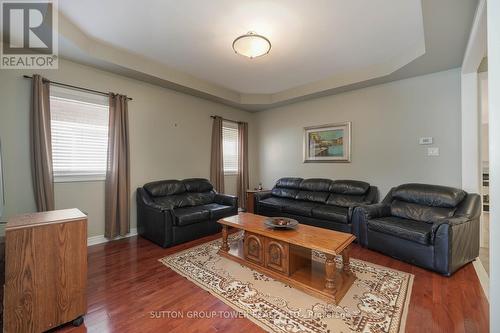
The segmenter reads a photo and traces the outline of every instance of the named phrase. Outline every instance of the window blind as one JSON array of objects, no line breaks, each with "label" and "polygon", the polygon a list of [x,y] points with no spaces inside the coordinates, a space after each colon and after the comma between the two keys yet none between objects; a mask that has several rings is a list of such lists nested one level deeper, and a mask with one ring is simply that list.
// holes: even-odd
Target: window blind
[{"label": "window blind", "polygon": [[100,180],[105,179],[107,159],[109,113],[107,97],[59,88],[54,90],[51,86],[50,106],[51,110],[52,152],[54,176],[56,181],[73,180]]},{"label": "window blind", "polygon": [[223,154],[224,174],[237,174],[238,170],[238,128],[236,123],[228,122],[223,122]]}]

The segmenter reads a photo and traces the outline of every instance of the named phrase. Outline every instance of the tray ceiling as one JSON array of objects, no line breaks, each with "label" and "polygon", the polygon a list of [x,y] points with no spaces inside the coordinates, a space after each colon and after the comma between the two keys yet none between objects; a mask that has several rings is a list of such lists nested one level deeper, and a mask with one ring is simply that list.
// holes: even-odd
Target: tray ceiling
[{"label": "tray ceiling", "polygon": [[[436,23],[425,18],[426,12],[439,5],[435,1],[407,0],[291,0],[287,1],[223,0],[204,1],[192,0],[175,1],[95,0],[67,0],[59,2],[61,55],[71,59],[96,65],[147,81],[250,109],[259,109],[388,76],[428,53],[429,23]],[[272,43],[271,53],[261,58],[249,59],[234,54],[231,44],[236,37],[249,31],[254,31],[267,37]],[[443,0],[449,7],[449,14],[455,13],[467,18],[466,22],[460,21],[461,17],[441,18],[447,34],[462,37],[464,28],[449,32],[447,25],[458,26],[446,21],[457,20],[470,29],[475,0]]]}]

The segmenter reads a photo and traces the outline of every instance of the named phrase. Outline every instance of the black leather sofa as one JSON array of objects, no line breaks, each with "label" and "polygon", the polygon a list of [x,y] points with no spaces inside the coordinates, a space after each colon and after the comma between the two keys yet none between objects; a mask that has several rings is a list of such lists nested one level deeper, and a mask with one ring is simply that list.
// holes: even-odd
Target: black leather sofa
[{"label": "black leather sofa", "polygon": [[167,180],[148,183],[137,189],[137,225],[139,235],[163,247],[168,247],[219,232],[222,228],[216,221],[224,217],[236,215],[238,211],[237,197],[215,193],[212,185],[208,180],[199,178],[181,180]]},{"label": "black leather sofa", "polygon": [[390,191],[381,203],[374,205],[356,207],[353,217],[353,223],[359,228],[358,235],[358,242],[363,246],[378,251],[396,258],[448,276],[467,263],[475,259],[479,254],[479,241],[481,205],[480,196],[476,194],[469,194],[460,189],[442,186],[419,184],[405,184],[394,188]]},{"label": "black leather sofa", "polygon": [[297,220],[301,223],[324,228],[352,233],[351,217],[354,207],[358,205],[376,203],[378,199],[378,189],[365,182],[350,180],[308,179],[295,178],[280,178],[270,192],[261,192],[255,193],[255,213],[266,216],[278,216],[289,217]]}]

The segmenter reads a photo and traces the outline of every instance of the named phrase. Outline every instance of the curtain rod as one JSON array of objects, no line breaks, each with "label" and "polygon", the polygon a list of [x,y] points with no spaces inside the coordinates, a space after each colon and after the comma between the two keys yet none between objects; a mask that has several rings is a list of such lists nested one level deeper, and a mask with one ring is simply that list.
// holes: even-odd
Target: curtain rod
[{"label": "curtain rod", "polygon": [[[84,91],[90,92],[102,95],[109,96],[109,93],[104,92],[77,86],[67,84],[59,82],[53,81],[46,79],[43,80],[45,81],[58,86],[66,87],[79,90]],[[32,79],[34,77],[27,75],[23,75],[23,77],[28,79]],[[128,97],[126,98],[129,100],[133,100],[132,98]]]},{"label": "curtain rod", "polygon": [[219,116],[213,115],[209,116],[212,118],[214,118],[218,117],[225,121],[231,122],[239,124],[240,123],[244,123],[241,121],[237,121],[229,119],[224,118]]}]

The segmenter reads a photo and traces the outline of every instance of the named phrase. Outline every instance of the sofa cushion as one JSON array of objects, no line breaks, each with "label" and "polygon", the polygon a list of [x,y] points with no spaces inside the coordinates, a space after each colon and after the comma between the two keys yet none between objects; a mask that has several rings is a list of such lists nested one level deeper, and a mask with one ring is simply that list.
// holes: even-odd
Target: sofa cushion
[{"label": "sofa cushion", "polygon": [[192,207],[175,208],[173,212],[175,219],[175,224],[179,226],[184,226],[208,220],[210,217],[210,212],[205,208],[201,206],[196,206]]},{"label": "sofa cushion", "polygon": [[153,197],[160,197],[178,194],[184,193],[186,190],[185,186],[183,182],[178,180],[165,180],[161,181],[157,181],[148,183],[142,187]]},{"label": "sofa cushion", "polygon": [[363,195],[369,190],[370,186],[368,183],[360,181],[350,180],[336,180],[332,182],[332,183],[328,191],[339,194],[354,195]]},{"label": "sofa cushion", "polygon": [[282,188],[276,187],[272,189],[272,195],[278,197],[294,199],[298,192],[298,190],[296,189],[286,188]]},{"label": "sofa cushion", "polygon": [[185,193],[176,195],[172,195],[161,197],[156,197],[152,200],[157,204],[167,209],[171,209],[192,206],[197,206],[206,204],[213,203],[215,198],[215,192],[207,192],[203,193]]},{"label": "sofa cushion", "polygon": [[300,184],[300,190],[305,191],[311,191],[328,192],[330,187],[332,183],[332,180],[328,179],[316,178],[313,178],[309,179],[304,179]]},{"label": "sofa cushion", "polygon": [[213,186],[207,179],[201,178],[189,178],[191,179],[186,179],[181,182],[185,185],[185,187],[187,192],[208,192],[213,190]]},{"label": "sofa cushion", "polygon": [[368,220],[367,225],[368,229],[371,230],[383,233],[425,245],[429,245],[431,243],[432,225],[427,223],[391,216]]},{"label": "sofa cushion", "polygon": [[281,211],[283,207],[287,205],[292,204],[296,201],[292,199],[281,198],[277,197],[271,197],[266,199],[259,201],[259,205],[269,209],[274,209],[280,211]]},{"label": "sofa cushion", "polygon": [[303,179],[301,178],[288,177],[284,177],[284,178],[279,179],[276,184],[275,187],[283,188],[298,189]]},{"label": "sofa cushion", "polygon": [[213,203],[215,199],[215,193],[211,191],[212,192],[207,192],[197,193],[199,192],[191,193],[187,193],[185,194],[190,206],[195,206]]},{"label": "sofa cushion", "polygon": [[335,206],[321,205],[323,206],[317,206],[312,209],[312,216],[316,218],[341,223],[345,223],[345,224],[349,223],[348,220],[348,208],[341,207]]},{"label": "sofa cushion", "polygon": [[416,204],[397,200],[392,201],[390,208],[391,210],[391,215],[407,219],[430,223],[438,222],[440,220],[451,217],[454,215],[456,209],[454,208],[436,207]]},{"label": "sofa cushion", "polygon": [[172,209],[181,207],[192,206],[191,201],[187,195],[187,193],[183,193],[183,194],[172,195],[160,197],[154,197],[153,200],[155,203],[165,208],[166,209]]},{"label": "sofa cushion", "polygon": [[450,208],[455,207],[464,199],[467,193],[460,189],[442,186],[421,184],[404,184],[395,188],[392,192],[392,197],[399,200],[418,204],[427,206],[442,207],[446,207]]},{"label": "sofa cushion", "polygon": [[324,192],[306,191],[299,191],[295,197],[295,199],[305,201],[315,202],[322,203],[326,203],[327,197],[328,199],[329,194],[328,192]]},{"label": "sofa cushion", "polygon": [[326,203],[329,205],[333,205],[338,206],[345,207],[358,206],[356,205],[366,204],[364,195],[357,195],[339,194],[333,193],[329,195],[329,196]]},{"label": "sofa cushion", "polygon": [[312,209],[316,207],[321,204],[314,203],[312,202],[295,200],[295,201],[289,204],[284,206],[282,210],[287,213],[292,214],[303,216],[312,216]]},{"label": "sofa cushion", "polygon": [[210,203],[212,204],[208,204],[200,206],[200,208],[208,210],[210,213],[210,218],[213,220],[218,220],[222,218],[234,215],[233,211],[233,207],[225,205],[223,205],[215,203]]}]

